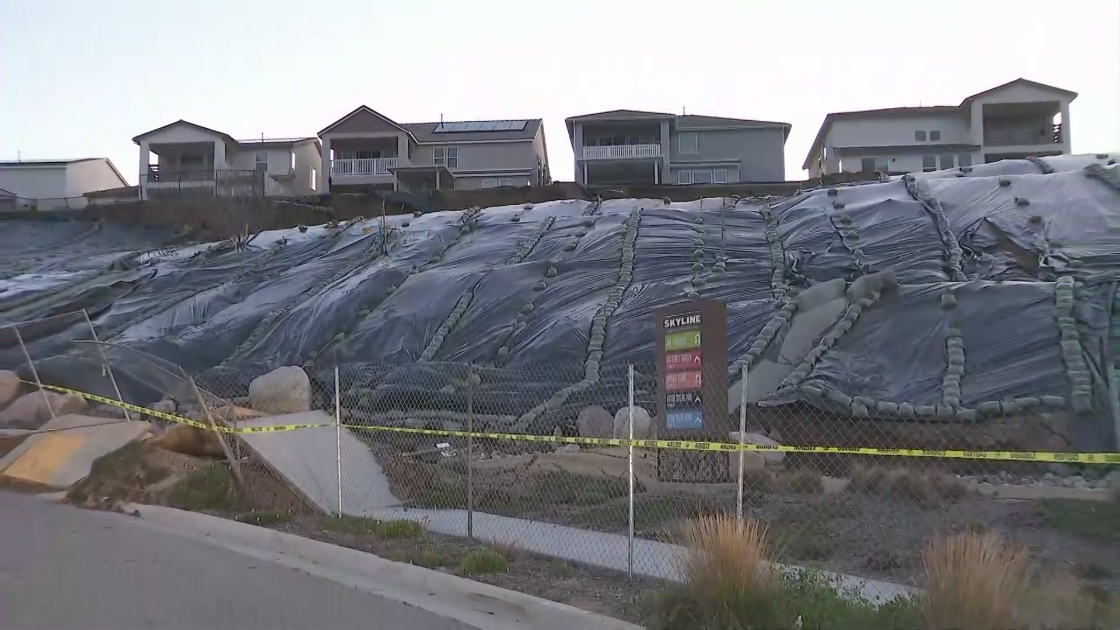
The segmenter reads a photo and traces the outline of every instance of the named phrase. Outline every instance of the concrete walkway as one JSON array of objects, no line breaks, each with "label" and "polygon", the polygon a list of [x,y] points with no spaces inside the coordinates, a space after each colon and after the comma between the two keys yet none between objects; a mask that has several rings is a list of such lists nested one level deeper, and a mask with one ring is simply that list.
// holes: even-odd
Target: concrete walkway
[{"label": "concrete walkway", "polygon": [[[338,447],[342,454],[343,510],[346,514],[386,520],[404,519],[422,522],[429,531],[459,537],[467,537],[467,511],[451,509],[414,509],[399,507],[402,502],[393,496],[381,467],[366,445],[345,428],[337,435],[342,439],[336,448],[336,431],[334,427],[323,427],[295,432],[244,434],[246,442],[310,499],[327,513],[338,513]],[[626,572],[629,566],[629,542],[627,536],[478,512],[473,512],[474,536],[481,540],[511,544],[527,551],[580,563]],[[662,542],[635,538],[633,552],[633,569],[636,574],[667,580],[679,580],[678,562],[686,550],[682,547]],[[902,585],[837,574],[827,574],[846,592],[858,592],[870,601],[883,602],[914,591]],[[298,423],[331,422],[330,418],[320,411],[256,419],[248,422],[244,426],[256,426]],[[799,568],[782,566],[783,570],[795,570]]]}]

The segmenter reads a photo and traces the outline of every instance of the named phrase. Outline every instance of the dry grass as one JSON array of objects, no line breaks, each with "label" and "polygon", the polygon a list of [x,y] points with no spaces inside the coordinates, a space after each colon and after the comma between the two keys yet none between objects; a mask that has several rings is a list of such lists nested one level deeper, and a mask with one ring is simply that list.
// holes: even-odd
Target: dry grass
[{"label": "dry grass", "polygon": [[952,502],[968,497],[968,487],[962,480],[953,475],[937,471],[927,472],[911,469],[893,469],[877,466],[856,466],[851,471],[849,491],[871,494],[889,494],[898,498],[929,506],[944,502]]},{"label": "dry grass", "polygon": [[820,494],[824,492],[824,486],[821,474],[808,470],[800,470],[782,477],[780,481],[786,491],[795,494]]},{"label": "dry grass", "polygon": [[1023,547],[1006,541],[996,534],[959,534],[930,540],[922,554],[926,581],[926,590],[922,605],[925,625],[930,628],[969,628],[975,630],[1002,630],[1020,626],[1022,607],[1027,600],[1034,571],[1028,551]]},{"label": "dry grass", "polygon": [[852,469],[850,477],[851,482],[849,488],[855,491],[871,494],[876,494],[882,491],[889,483],[889,479],[886,469],[879,466],[875,466],[857,465]]}]

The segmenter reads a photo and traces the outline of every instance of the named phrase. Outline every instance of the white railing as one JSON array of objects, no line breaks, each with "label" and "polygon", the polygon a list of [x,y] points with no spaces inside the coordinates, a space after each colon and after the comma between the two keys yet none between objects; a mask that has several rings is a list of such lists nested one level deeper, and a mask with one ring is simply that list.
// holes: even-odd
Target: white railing
[{"label": "white railing", "polygon": [[397,166],[398,158],[387,158],[347,159],[336,159],[331,162],[331,175],[335,177],[356,176],[390,175],[389,169]]},{"label": "white railing", "polygon": [[593,146],[583,146],[583,159],[623,159],[656,158],[661,156],[661,144],[639,144],[637,145]]}]

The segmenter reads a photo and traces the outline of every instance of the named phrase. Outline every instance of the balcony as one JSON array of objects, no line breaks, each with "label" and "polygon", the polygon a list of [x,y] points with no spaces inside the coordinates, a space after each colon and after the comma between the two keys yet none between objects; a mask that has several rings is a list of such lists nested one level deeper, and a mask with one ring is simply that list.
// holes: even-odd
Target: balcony
[{"label": "balcony", "polygon": [[334,159],[331,163],[331,174],[333,178],[346,177],[363,177],[385,175],[390,175],[390,169],[398,166],[398,157],[384,158],[346,159]]},{"label": "balcony", "polygon": [[1043,126],[1035,127],[989,128],[985,121],[984,145],[989,146],[1032,146],[1062,143],[1062,124],[1047,124]]},{"label": "balcony", "polygon": [[632,145],[596,146],[583,146],[583,160],[615,160],[638,159],[659,158],[662,154],[660,144],[636,144]]}]

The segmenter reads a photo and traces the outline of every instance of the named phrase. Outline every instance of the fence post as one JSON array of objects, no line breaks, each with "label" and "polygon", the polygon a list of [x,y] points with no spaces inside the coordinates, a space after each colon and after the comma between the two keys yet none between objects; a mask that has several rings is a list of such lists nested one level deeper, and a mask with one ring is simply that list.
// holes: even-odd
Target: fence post
[{"label": "fence post", "polygon": [[628,435],[629,442],[628,449],[628,577],[633,579],[634,551],[635,521],[634,511],[635,506],[634,487],[634,449],[633,445],[634,433],[634,371],[632,362],[628,367],[628,422],[629,426]]},{"label": "fence post", "polygon": [[741,370],[740,391],[739,414],[739,444],[736,500],[736,513],[737,519],[741,522],[743,519],[743,492],[745,452],[743,448],[745,441],[746,415],[746,369]]},{"label": "fence post", "polygon": [[468,364],[467,391],[467,430],[468,434],[467,441],[467,535],[469,539],[474,539],[473,522],[473,464],[474,460],[473,453],[473,409],[474,373],[473,364]]},{"label": "fence post", "polygon": [[122,404],[122,409],[125,415],[126,421],[131,421],[131,416],[129,410],[123,407],[125,403],[120,389],[114,375],[110,364],[108,361],[93,324],[86,309],[82,309],[82,313],[91,331],[91,334],[101,357],[105,371],[110,380],[118,399]]},{"label": "fence post", "polygon": [[343,514],[342,473],[341,468],[341,410],[340,387],[340,372],[337,361],[334,368],[334,384],[336,439],[336,455],[337,489],[338,515],[340,519]]},{"label": "fence post", "polygon": [[47,407],[52,419],[56,419],[57,417],[46,391],[43,386],[27,348],[18,329],[18,324],[12,326],[23,353],[44,401]]}]

